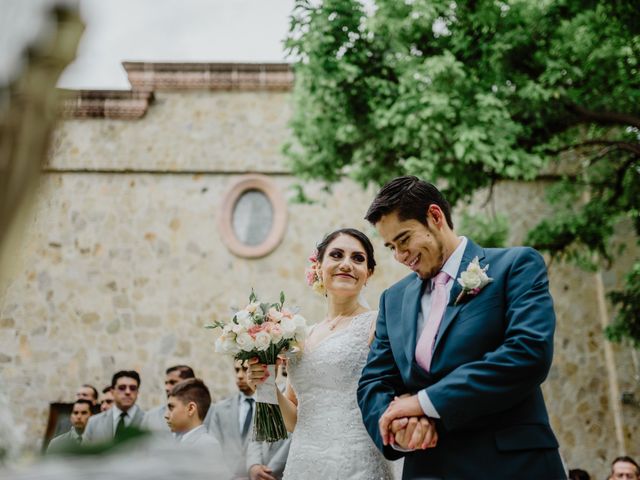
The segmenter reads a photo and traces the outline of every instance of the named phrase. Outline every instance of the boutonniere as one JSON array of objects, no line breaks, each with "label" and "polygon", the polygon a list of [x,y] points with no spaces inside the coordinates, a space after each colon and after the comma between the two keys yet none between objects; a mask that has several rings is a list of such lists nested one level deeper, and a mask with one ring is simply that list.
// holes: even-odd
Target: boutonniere
[{"label": "boutonniere", "polygon": [[462,290],[455,300],[454,305],[456,305],[469,296],[476,296],[485,286],[493,281],[486,273],[489,267],[488,264],[483,267],[480,266],[478,257],[476,256],[469,264],[467,268],[460,276],[457,280],[462,287]]}]

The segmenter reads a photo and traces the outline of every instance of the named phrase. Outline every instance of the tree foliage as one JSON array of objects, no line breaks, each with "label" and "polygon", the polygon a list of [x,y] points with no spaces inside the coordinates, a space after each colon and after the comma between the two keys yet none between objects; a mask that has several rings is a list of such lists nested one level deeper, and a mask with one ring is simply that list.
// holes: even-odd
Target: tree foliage
[{"label": "tree foliage", "polygon": [[[367,9],[355,0],[296,1],[287,44],[295,61],[296,84],[294,91],[293,141],[285,147],[294,171],[304,179],[319,179],[330,184],[347,175],[364,185],[381,184],[397,175],[414,174],[439,184],[452,203],[469,201],[473,193],[501,179],[534,179],[552,160],[570,164],[569,174],[553,189],[554,215],[545,219],[529,234],[528,242],[544,251],[591,266],[614,257],[610,246],[615,224],[626,218],[633,223],[637,239],[640,232],[640,27],[634,2],[559,0],[527,1],[378,0]],[[625,312],[625,291],[620,298],[620,311]],[[633,286],[632,280],[628,280],[626,294]]]}]

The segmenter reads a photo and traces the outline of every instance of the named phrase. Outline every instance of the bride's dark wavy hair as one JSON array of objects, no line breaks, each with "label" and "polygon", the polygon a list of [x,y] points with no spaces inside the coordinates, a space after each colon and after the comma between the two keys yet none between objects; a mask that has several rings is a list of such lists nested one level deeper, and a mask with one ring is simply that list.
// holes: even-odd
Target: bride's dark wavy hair
[{"label": "bride's dark wavy hair", "polygon": [[317,257],[319,262],[322,262],[327,248],[332,241],[340,235],[348,235],[359,241],[363,247],[365,251],[367,259],[367,268],[371,274],[375,271],[376,262],[374,256],[374,249],[372,244],[368,237],[362,232],[353,228],[342,228],[328,234],[324,238],[317,246]]}]

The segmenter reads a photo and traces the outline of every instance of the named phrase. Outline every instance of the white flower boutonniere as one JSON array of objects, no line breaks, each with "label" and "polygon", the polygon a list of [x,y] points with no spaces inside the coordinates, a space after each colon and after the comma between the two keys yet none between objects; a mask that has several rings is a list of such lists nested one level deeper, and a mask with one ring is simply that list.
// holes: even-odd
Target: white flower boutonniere
[{"label": "white flower boutonniere", "polygon": [[467,268],[460,276],[457,280],[462,287],[462,290],[456,299],[454,305],[458,304],[468,296],[476,296],[485,286],[493,281],[486,273],[489,267],[488,264],[483,267],[480,266],[478,257],[476,256],[469,264]]}]

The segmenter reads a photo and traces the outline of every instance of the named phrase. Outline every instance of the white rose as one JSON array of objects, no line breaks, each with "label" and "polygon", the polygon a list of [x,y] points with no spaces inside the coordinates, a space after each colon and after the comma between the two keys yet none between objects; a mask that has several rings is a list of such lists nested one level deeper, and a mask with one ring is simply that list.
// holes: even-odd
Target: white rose
[{"label": "white rose", "polygon": [[236,313],[235,317],[239,325],[240,325],[246,329],[250,328],[253,324],[252,317],[251,319],[251,314],[245,310],[241,310]]},{"label": "white rose", "polygon": [[294,337],[296,332],[296,324],[294,319],[285,317],[281,322],[280,325],[282,332],[283,337],[286,339],[290,339]]},{"label": "white rose", "polygon": [[241,325],[235,324],[235,322],[231,328],[231,331],[237,335],[239,334],[247,331],[247,329]]},{"label": "white rose", "polygon": [[276,325],[271,326],[270,333],[273,343],[277,343],[281,341],[283,337],[283,334],[282,329],[280,325],[276,324]]},{"label": "white rose", "polygon": [[470,271],[466,270],[468,271],[462,272],[459,283],[463,286],[463,288],[471,290],[480,287],[482,283],[482,277],[478,272],[474,271]]},{"label": "white rose", "polygon": [[259,351],[263,351],[268,349],[271,343],[271,335],[267,332],[263,330],[259,332],[255,335],[255,348]]},{"label": "white rose", "polygon": [[236,324],[232,322],[227,324],[223,327],[222,332],[223,335],[231,333],[236,325]]},{"label": "white rose", "polygon": [[268,314],[269,318],[273,321],[276,322],[280,322],[283,318],[283,314],[274,308],[270,308]]},{"label": "white rose", "polygon": [[255,343],[253,338],[247,332],[243,332],[236,336],[236,342],[239,347],[242,351],[248,351],[246,352],[252,351],[255,347]]},{"label": "white rose", "polygon": [[246,311],[250,313],[255,313],[260,304],[259,302],[252,302],[246,307],[245,308]]},{"label": "white rose", "polygon": [[480,266],[478,257],[475,257],[469,264],[466,270],[461,273],[458,283],[466,290],[473,290],[482,288],[493,280],[487,276],[486,272],[490,265]]},{"label": "white rose", "polygon": [[223,334],[216,340],[215,345],[215,351],[220,353],[231,354],[237,354],[240,350],[235,340],[233,335],[227,335]]}]

